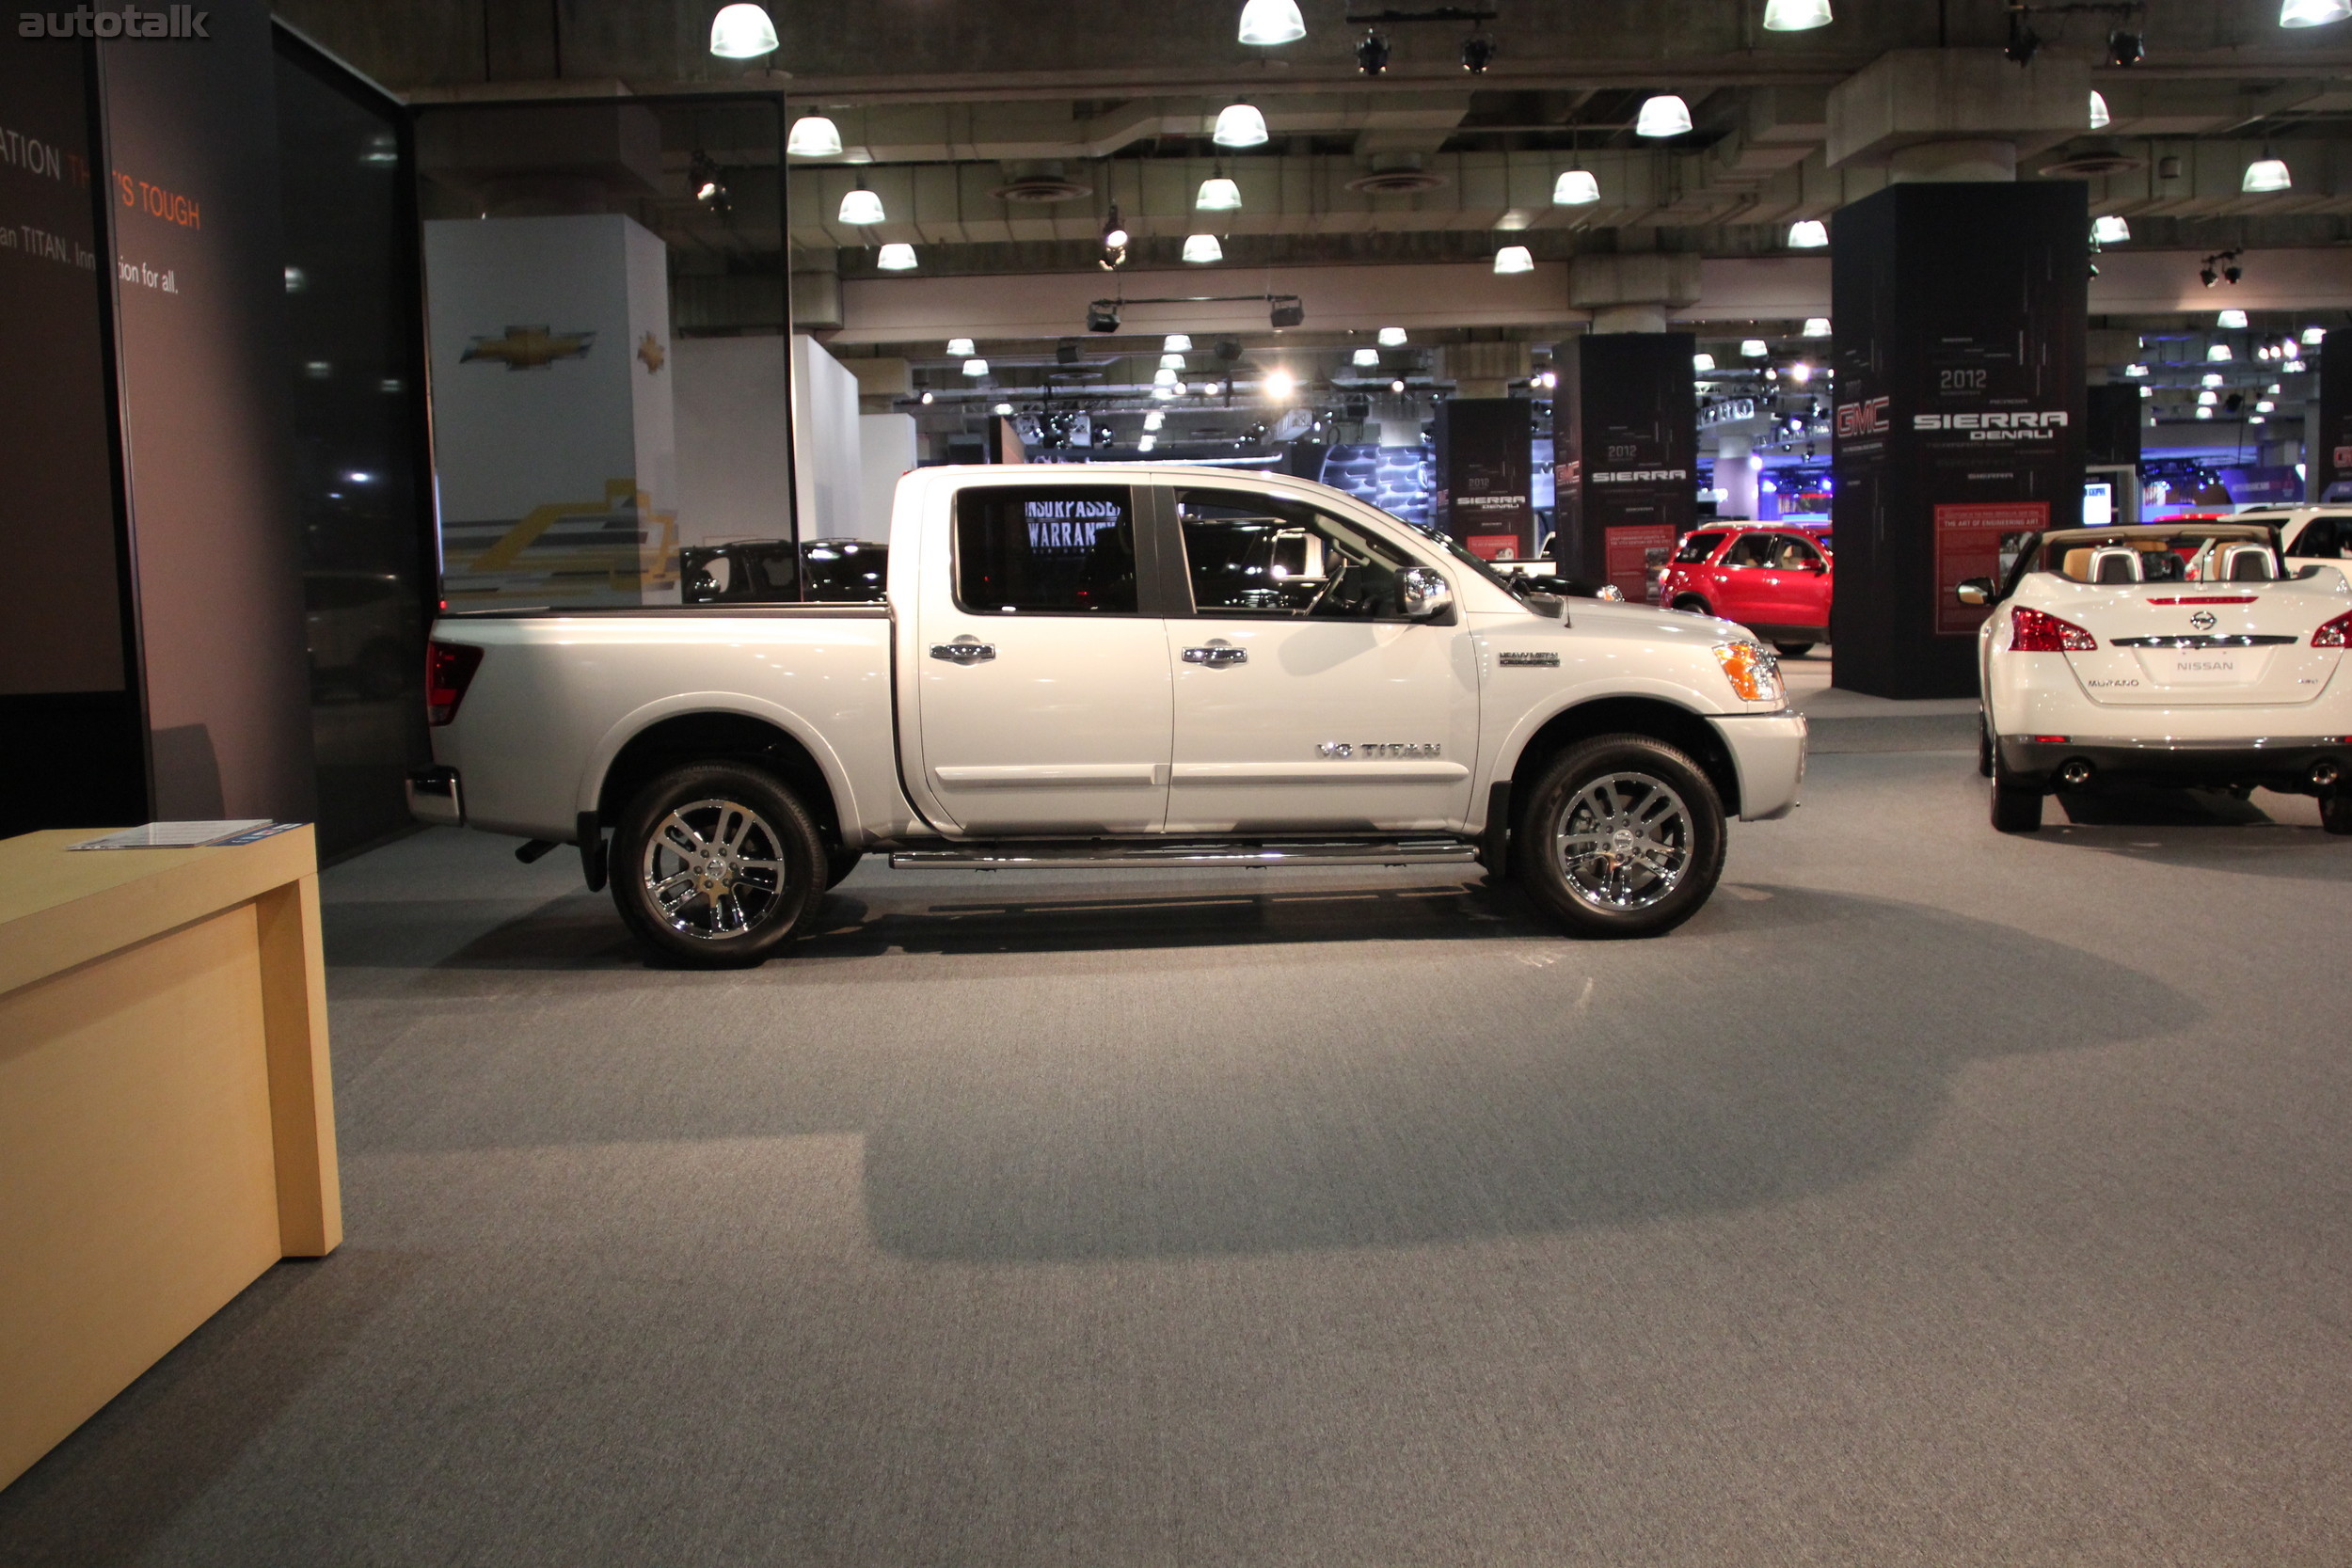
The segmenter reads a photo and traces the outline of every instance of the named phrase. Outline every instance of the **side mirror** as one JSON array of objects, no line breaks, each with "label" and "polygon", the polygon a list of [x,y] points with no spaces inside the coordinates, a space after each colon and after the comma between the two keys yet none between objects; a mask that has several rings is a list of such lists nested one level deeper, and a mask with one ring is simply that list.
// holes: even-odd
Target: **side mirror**
[{"label": "side mirror", "polygon": [[1992,603],[1995,585],[1988,578],[1964,579],[1954,587],[1955,596],[1961,604],[1972,607],[1982,607]]},{"label": "side mirror", "polygon": [[1403,610],[1408,619],[1426,622],[1445,622],[1450,620],[1454,603],[1450,584],[1444,577],[1434,569],[1417,566],[1406,568],[1399,575]]}]

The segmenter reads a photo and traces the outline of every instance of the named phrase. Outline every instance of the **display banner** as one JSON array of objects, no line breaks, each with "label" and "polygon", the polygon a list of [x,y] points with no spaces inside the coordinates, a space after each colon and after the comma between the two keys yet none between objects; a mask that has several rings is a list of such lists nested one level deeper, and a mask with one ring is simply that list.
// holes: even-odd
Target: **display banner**
[{"label": "display banner", "polygon": [[106,172],[119,384],[154,816],[312,818],[315,784],[297,520],[291,477],[280,197],[274,121],[275,71],[270,17],[262,0],[215,0],[206,9],[208,36],[127,38],[98,43],[109,165]]},{"label": "display banner", "polygon": [[2311,500],[2338,499],[2352,496],[2352,333],[2347,333],[2345,352],[2329,353],[2325,344],[2303,350],[2307,357],[2315,351],[2319,355],[2318,438],[2305,464],[2312,486]]},{"label": "display banner", "polygon": [[1524,399],[1448,399],[1438,404],[1434,443],[1437,487],[1435,515],[1438,527],[1486,559],[1522,559],[1533,553],[1534,519],[1531,476],[1532,404]]},{"label": "display banner", "polygon": [[[1646,592],[1646,566],[1662,561],[1674,540],[1696,523],[1697,420],[1692,371],[1694,339],[1687,333],[1598,335],[1566,340],[1554,359],[1561,384],[1555,395],[1557,475],[1554,559],[1567,576],[1613,581],[1636,603]],[[1620,564],[1618,550],[1633,548],[1635,539],[1645,555],[1641,574]]]},{"label": "display banner", "polygon": [[1895,698],[1971,696],[1977,689],[1974,635],[1986,611],[1956,603],[1950,589],[1959,578],[1997,575],[2003,539],[2080,515],[2084,472],[2087,200],[2079,182],[1896,184],[1838,211],[1831,222],[1836,362],[1834,428],[1838,589],[1830,614],[1836,686]]},{"label": "display banner", "polygon": [[1649,598],[1650,571],[1664,564],[1671,552],[1677,536],[1673,528],[1665,524],[1612,527],[1605,530],[1605,562],[1608,581],[1618,589],[1629,603],[1646,603]]}]

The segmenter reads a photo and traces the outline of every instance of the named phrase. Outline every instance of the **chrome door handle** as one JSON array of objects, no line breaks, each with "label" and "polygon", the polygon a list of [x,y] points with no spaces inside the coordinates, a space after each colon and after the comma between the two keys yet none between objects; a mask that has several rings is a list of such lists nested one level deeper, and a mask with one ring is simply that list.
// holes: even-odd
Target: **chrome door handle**
[{"label": "chrome door handle", "polygon": [[966,635],[946,643],[931,645],[929,651],[931,657],[956,663],[965,667],[993,659],[997,651],[993,644],[981,642]]},{"label": "chrome door handle", "polygon": [[1222,667],[1246,663],[1248,656],[1246,648],[1221,645],[1184,648],[1182,653],[1184,662],[1213,667]]}]

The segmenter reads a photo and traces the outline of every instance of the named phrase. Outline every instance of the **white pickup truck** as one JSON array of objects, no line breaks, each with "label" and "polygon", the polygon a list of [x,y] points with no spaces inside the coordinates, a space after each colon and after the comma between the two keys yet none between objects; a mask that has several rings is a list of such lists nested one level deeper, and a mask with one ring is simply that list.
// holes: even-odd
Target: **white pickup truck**
[{"label": "white pickup truck", "polygon": [[1657,935],[1686,920],[1712,892],[1724,856],[1727,816],[1770,820],[1792,810],[1804,767],[1805,721],[1788,707],[1773,657],[1738,626],[1686,614],[1517,591],[1470,555],[1329,487],[1199,467],[1124,466],[923,468],[903,479],[896,499],[883,602],[500,611],[445,616],[435,627],[429,659],[435,767],[410,778],[410,808],[421,820],[525,837],[524,860],[570,842],[640,939],[671,960],[712,966],[759,961],[787,941],[865,852],[888,852],[893,865],[1184,867],[1470,863],[1516,879],[1567,931],[1597,937]]}]

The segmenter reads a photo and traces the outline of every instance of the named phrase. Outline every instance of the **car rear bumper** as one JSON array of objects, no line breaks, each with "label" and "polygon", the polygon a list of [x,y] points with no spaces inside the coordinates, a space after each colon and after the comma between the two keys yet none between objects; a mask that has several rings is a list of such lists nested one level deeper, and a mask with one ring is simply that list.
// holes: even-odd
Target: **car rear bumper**
[{"label": "car rear bumper", "polygon": [[1740,819],[1750,821],[1772,820],[1785,816],[1796,807],[1806,763],[1806,721],[1803,714],[1715,715],[1709,720],[1730,753],[1740,786]]},{"label": "car rear bumper", "polygon": [[2352,736],[2278,736],[2205,739],[2077,736],[2056,740],[2004,736],[1999,741],[2002,770],[2017,784],[2048,787],[2075,784],[2066,776],[2070,768],[2084,764],[2090,769],[2081,785],[2101,781],[2209,785],[2248,784],[2293,792],[2310,792],[2328,783],[2318,771],[2332,768],[2336,776],[2352,777]]}]

